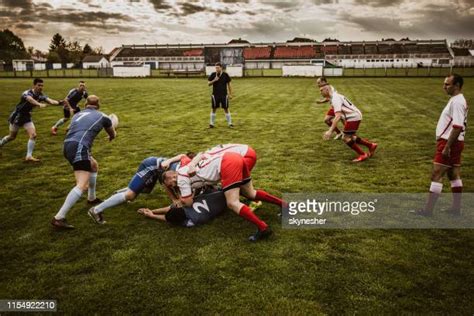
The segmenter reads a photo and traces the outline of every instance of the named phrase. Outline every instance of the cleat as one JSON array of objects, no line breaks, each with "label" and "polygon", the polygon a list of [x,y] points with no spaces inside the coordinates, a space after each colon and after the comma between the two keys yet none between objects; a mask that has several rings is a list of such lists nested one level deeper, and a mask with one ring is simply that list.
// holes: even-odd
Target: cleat
[{"label": "cleat", "polygon": [[252,212],[254,212],[263,205],[262,201],[252,201],[249,205],[250,209],[251,207]]},{"label": "cleat", "polygon": [[421,209],[419,210],[411,210],[409,213],[413,215],[427,217],[432,217],[433,215],[432,211],[428,211]]},{"label": "cleat", "polygon": [[52,127],[51,130],[51,135],[56,136],[57,134],[57,130],[59,130],[55,127]]},{"label": "cleat", "polygon": [[102,215],[102,213],[97,214],[94,212],[95,208],[93,207],[88,210],[88,214],[97,224],[101,224],[102,225],[106,223]]},{"label": "cleat", "polygon": [[340,132],[340,133],[336,135],[333,139],[336,140],[342,139],[343,135],[343,132]]},{"label": "cleat", "polygon": [[31,157],[27,157],[25,158],[25,162],[40,162],[41,160],[32,156]]},{"label": "cleat", "polygon": [[59,219],[59,220],[53,217],[51,223],[54,227],[62,229],[74,229],[76,228],[72,225],[68,224],[65,218],[63,219]]},{"label": "cleat", "polygon": [[232,124],[227,125],[230,127],[228,128],[234,128],[234,125]]},{"label": "cleat", "polygon": [[353,162],[361,162],[368,159],[369,157],[370,156],[366,153],[364,154],[363,154],[356,158],[351,161]]},{"label": "cleat", "polygon": [[91,201],[89,200],[87,200],[87,204],[91,205],[95,205],[99,204],[103,202],[104,201],[98,198],[95,199]]},{"label": "cleat", "polygon": [[210,124],[209,127],[210,128],[214,128],[214,125]]},{"label": "cleat", "polygon": [[257,231],[254,235],[250,236],[248,240],[251,242],[256,242],[260,240],[268,238],[273,232],[272,231],[269,226],[264,230],[257,230]]},{"label": "cleat", "polygon": [[378,144],[377,143],[373,143],[370,148],[369,151],[369,157],[372,157],[374,154],[378,146]]}]

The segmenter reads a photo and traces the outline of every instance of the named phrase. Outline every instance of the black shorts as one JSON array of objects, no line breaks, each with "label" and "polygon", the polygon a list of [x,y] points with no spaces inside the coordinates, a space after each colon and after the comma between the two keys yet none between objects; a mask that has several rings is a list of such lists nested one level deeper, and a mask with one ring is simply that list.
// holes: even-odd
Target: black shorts
[{"label": "black shorts", "polygon": [[32,118],[30,114],[26,115],[27,114],[22,114],[15,111],[11,113],[11,114],[9,117],[8,122],[13,125],[17,125],[17,126],[21,127],[25,124],[32,122]]},{"label": "black shorts", "polygon": [[77,171],[81,170],[91,172],[92,170],[91,160],[91,156],[90,152],[88,148],[76,142],[65,142],[63,152],[64,156],[69,162],[73,166],[73,170]]},{"label": "black shorts", "polygon": [[[64,118],[70,118],[71,114],[69,108],[63,108]],[[75,109],[73,106],[73,113],[76,114],[81,111],[79,107],[75,107]]]},{"label": "black shorts", "polygon": [[224,109],[228,109],[229,105],[229,100],[228,95],[221,95],[223,96],[216,95],[212,95],[211,98],[211,105],[213,109],[217,109],[217,108],[221,107]]}]

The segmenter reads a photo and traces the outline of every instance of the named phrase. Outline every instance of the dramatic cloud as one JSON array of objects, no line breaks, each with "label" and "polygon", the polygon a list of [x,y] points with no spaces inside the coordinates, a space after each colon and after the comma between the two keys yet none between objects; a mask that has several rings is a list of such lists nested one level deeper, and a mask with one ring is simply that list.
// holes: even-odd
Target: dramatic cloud
[{"label": "dramatic cloud", "polygon": [[78,40],[96,46],[103,46],[107,51],[122,44],[165,43],[224,43],[233,38],[240,38],[255,42],[269,42],[284,41],[297,37],[311,38],[320,41],[328,37],[344,40],[372,40],[390,37],[395,38],[445,39],[452,40],[460,37],[473,38],[474,13],[473,0],[249,0],[118,0],[112,1],[90,0],[0,0],[0,28],[10,28],[24,39],[26,45],[46,50],[53,34],[59,32],[69,40]]}]

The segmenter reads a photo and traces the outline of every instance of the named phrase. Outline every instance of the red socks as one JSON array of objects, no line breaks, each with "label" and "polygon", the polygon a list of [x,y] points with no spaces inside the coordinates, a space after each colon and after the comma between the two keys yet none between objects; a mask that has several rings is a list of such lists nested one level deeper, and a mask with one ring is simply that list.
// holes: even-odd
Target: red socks
[{"label": "red socks", "polygon": [[244,204],[241,208],[239,213],[239,217],[240,216],[256,225],[260,231],[261,231],[265,230],[268,226],[265,222],[259,219],[252,211],[249,206],[248,206]]},{"label": "red socks", "polygon": [[347,143],[347,145],[357,153],[360,155],[364,155],[365,154],[363,150],[354,142],[353,141],[352,145],[351,142]]},{"label": "red socks", "polygon": [[462,180],[460,179],[456,179],[458,180],[452,180],[451,183],[451,190],[453,194],[452,210],[455,211],[460,211],[461,209],[461,200],[463,188]]},{"label": "red socks", "polygon": [[359,137],[356,138],[356,143],[359,144],[360,144],[369,148],[372,146],[372,143],[366,139],[363,139]]},{"label": "red socks", "polygon": [[283,206],[283,200],[268,193],[262,190],[256,190],[256,193],[255,200],[262,201],[270,203],[277,205],[281,207]]}]

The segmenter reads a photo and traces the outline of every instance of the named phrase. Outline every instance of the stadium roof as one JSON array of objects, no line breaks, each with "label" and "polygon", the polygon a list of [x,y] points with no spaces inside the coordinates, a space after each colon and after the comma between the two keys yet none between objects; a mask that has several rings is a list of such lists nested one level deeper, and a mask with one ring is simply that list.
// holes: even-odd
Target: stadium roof
[{"label": "stadium roof", "polygon": [[106,56],[102,55],[88,55],[90,56],[85,56],[82,61],[83,62],[99,62],[103,58],[107,59]]}]

